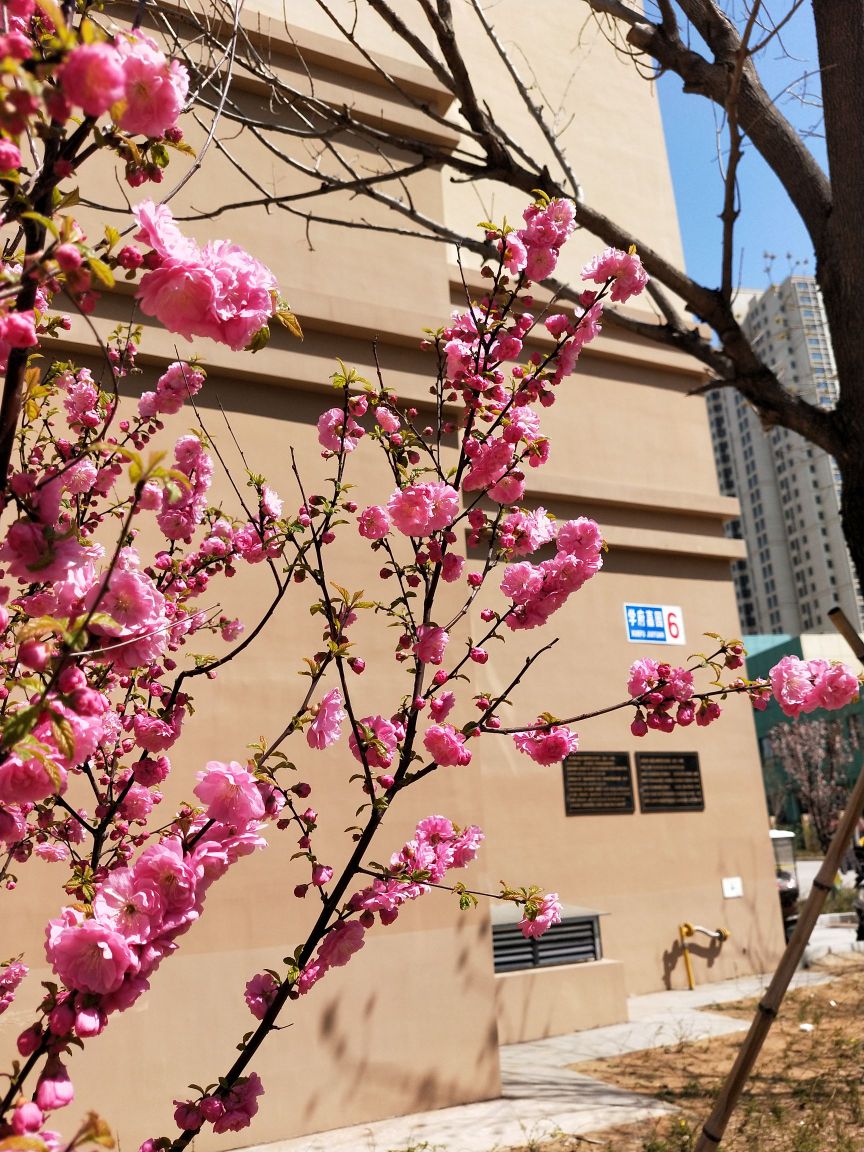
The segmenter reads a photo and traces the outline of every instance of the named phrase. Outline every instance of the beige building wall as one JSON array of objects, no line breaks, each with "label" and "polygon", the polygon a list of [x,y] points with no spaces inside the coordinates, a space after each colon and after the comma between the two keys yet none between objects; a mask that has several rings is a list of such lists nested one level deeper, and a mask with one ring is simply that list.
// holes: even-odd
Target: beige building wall
[{"label": "beige building wall", "polygon": [[[579,725],[584,749],[699,751],[706,811],[692,814],[566,817],[560,768],[538,768],[504,737],[482,736],[469,770],[444,769],[407,794],[386,822],[372,856],[381,860],[402,844],[417,818],[435,811],[484,828],[489,839],[466,880],[478,887],[535,882],[559,892],[565,903],[602,911],[603,963],[495,978],[487,907],[460,914],[453,899],[436,892],[403,911],[395,926],[370,932],[362,952],[294,1005],[254,1065],[268,1088],[253,1128],[236,1136],[197,1138],[197,1149],[230,1148],[498,1094],[498,1043],[624,1019],[626,994],[684,985],[676,928],[684,920],[731,930],[720,952],[693,953],[698,982],[769,968],[783,942],[752,723],[746,702],[730,701],[721,724],[636,742],[625,710]],[[519,689],[513,719],[530,722],[541,708],[569,716],[625,699],[628,664],[640,655],[681,657],[702,646],[701,631],[735,632],[735,605],[727,565],[740,549],[721,532],[735,505],[717,494],[703,400],[685,395],[701,377],[685,359],[609,329],[543,419],[554,441],[551,463],[531,479],[530,499],[562,517],[596,515],[611,546],[604,571],[554,617],[544,637],[560,641]],[[253,357],[201,344],[210,379],[200,397],[202,418],[238,476],[242,467],[222,421],[220,403],[245,454],[292,506],[300,503],[288,465],[292,449],[310,492],[324,475],[314,420],[332,402],[327,383],[337,356],[371,376],[375,339],[384,380],[402,397],[426,403],[430,358],[417,349],[422,328],[443,322],[457,299],[446,251],[425,243],[349,230],[314,230],[310,249],[302,224],[283,214],[233,213],[189,227],[197,236],[229,236],[272,265],[307,333],[302,346],[278,331],[270,347]],[[277,967],[301,940],[315,909],[291,896],[307,865],[289,862],[295,840],[274,832],[268,850],[240,863],[208,896],[207,914],[158,973],[151,996],[111,1024],[73,1069],[79,1096],[70,1112],[94,1107],[111,1120],[125,1149],[173,1129],[171,1100],[223,1073],[251,1020],[242,999],[243,983],[262,967]],[[677,238],[657,112],[649,90],[613,61],[597,38],[581,53],[573,16],[560,7],[583,102],[596,101],[576,129],[587,190],[674,246]],[[321,642],[303,587],[251,650],[199,693],[177,757],[177,783],[165,807],[189,796],[191,775],[210,759],[244,759],[250,742],[279,732],[303,691],[300,657]],[[359,798],[345,786],[353,765],[343,747],[313,756],[297,736],[289,748],[323,818],[317,852],[338,867]],[[405,689],[388,631],[367,628],[356,637],[369,669],[357,684],[359,713],[395,710]],[[316,63],[334,95],[347,87],[379,106],[386,98],[337,44],[313,38],[328,32],[309,3],[298,7],[296,39],[316,45]],[[39,957],[42,925],[58,908],[50,868],[35,864],[8,905],[3,939],[30,939],[29,956]],[[623,602],[680,604],[689,646],[670,650],[627,644]],[[249,192],[230,161],[215,149],[175,206],[209,210]],[[472,224],[479,214],[472,198],[430,171],[411,187],[425,211]],[[334,548],[334,576],[353,587],[374,590],[379,561],[348,531]],[[255,571],[217,589],[224,611],[249,618],[269,593],[267,572]],[[538,638],[524,632],[476,673],[477,691],[501,687]],[[390,485],[368,442],[349,461],[363,504],[388,493]],[[136,395],[184,342],[147,329],[143,379],[129,382]],[[130,296],[119,293],[105,301],[102,330],[130,317]],[[13,1036],[28,1020],[27,992],[0,1023]],[[259,155],[245,133],[231,143],[233,156],[251,165]],[[71,353],[86,354],[90,333],[77,321],[67,343]],[[742,878],[743,898],[724,901],[719,881],[733,874]],[[263,115],[262,97],[240,80],[237,100]],[[238,513],[229,483],[220,475],[215,495]],[[435,95],[434,84],[402,62],[407,79]],[[560,61],[550,77],[562,92],[568,67]],[[634,165],[645,165],[639,188],[623,177]],[[282,40],[280,4],[266,33]],[[411,125],[411,109],[393,104],[386,111]],[[278,56],[277,65],[297,68],[296,53]],[[543,45],[539,28],[526,41],[533,52]],[[344,200],[332,212],[357,213],[357,204]],[[607,113],[615,131],[599,127]]]}]

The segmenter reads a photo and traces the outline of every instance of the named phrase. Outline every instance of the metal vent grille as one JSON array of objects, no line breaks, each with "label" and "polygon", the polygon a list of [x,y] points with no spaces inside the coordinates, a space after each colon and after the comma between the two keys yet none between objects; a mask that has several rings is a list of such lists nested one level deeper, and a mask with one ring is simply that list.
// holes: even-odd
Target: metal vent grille
[{"label": "metal vent grille", "polygon": [[503,972],[549,966],[581,963],[599,960],[602,956],[598,917],[566,918],[537,939],[524,937],[517,923],[494,925],[492,930],[494,966],[495,972]]}]

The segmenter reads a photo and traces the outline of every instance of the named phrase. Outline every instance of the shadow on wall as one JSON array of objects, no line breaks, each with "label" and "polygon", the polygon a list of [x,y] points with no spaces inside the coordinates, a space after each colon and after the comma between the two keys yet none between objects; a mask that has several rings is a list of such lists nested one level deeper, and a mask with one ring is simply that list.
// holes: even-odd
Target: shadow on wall
[{"label": "shadow on wall", "polygon": [[[437,981],[429,982],[419,954],[426,951],[421,933],[416,933],[418,959],[403,956],[398,973],[380,973],[381,984],[370,990],[360,985],[349,999],[342,995],[331,996],[321,1012],[317,1040],[327,1057],[327,1065],[339,1068],[339,1080],[308,1094],[303,1103],[301,1128],[309,1132],[325,1129],[334,1109],[342,1115],[365,1111],[361,1102],[382,1093],[391,1101],[398,1101],[398,1112],[407,1114],[440,1108],[447,1101],[465,1098],[465,1069],[456,1061],[423,1068],[424,1034],[447,1027],[447,1020],[479,995],[490,1001],[488,986],[477,971],[476,955],[491,952],[488,941],[488,921],[473,919],[467,912],[454,933],[448,933],[452,952],[441,960],[442,981],[448,972],[455,987],[447,998]],[[490,1082],[490,1096],[498,1089],[498,1036],[494,1014],[489,1018],[477,1017],[478,1029],[483,1029],[469,1055],[476,1083]],[[426,1013],[408,1019],[400,1011],[399,1002],[426,1003]],[[406,1059],[406,1035],[416,1033],[417,1062]],[[400,1038],[399,1043],[386,1043],[388,1034],[392,1041],[394,1028]],[[395,1004],[393,980],[401,987]],[[334,1102],[334,1091],[341,1098]]]},{"label": "shadow on wall", "polygon": [[[686,969],[683,963],[684,957],[684,948],[680,939],[676,939],[670,948],[665,950],[662,957],[663,969],[663,983],[666,990],[672,990],[672,975],[679,963],[682,962],[683,976],[686,983]],[[723,941],[716,939],[712,939],[705,943],[688,941],[687,949],[692,957],[704,960],[707,968],[711,969],[719,956]],[[697,970],[694,974],[698,985],[699,974]]]}]

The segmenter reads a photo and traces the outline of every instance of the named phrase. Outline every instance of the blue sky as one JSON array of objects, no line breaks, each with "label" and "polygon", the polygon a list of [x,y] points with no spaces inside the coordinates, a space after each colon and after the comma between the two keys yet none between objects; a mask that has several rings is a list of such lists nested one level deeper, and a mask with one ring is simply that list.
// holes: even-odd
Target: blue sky
[{"label": "blue sky", "polygon": [[[721,227],[717,214],[722,206],[722,181],[718,161],[718,140],[714,106],[702,97],[683,94],[681,79],[670,75],[661,78],[658,85],[688,273],[708,286],[719,284]],[[806,232],[779,183],[752,148],[746,151],[739,169],[742,212],[736,227],[736,281],[743,287],[763,288],[795,271],[813,273],[813,253]],[[768,93],[777,98],[783,114],[800,130],[821,132],[816,65],[815,32],[809,5],[804,4],[782,33],[782,43],[773,40],[759,57],[759,70]],[[808,138],[810,148],[824,166],[824,142],[820,136]],[[770,277],[766,272],[765,251],[775,254]],[[801,79],[807,72],[805,101]],[[721,134],[720,143],[725,153],[726,142]]]}]

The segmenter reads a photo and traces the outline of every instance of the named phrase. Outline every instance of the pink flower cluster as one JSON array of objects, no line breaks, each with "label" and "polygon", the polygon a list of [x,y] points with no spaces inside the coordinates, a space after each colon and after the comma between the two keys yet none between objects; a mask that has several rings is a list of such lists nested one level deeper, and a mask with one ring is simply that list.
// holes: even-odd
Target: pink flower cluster
[{"label": "pink flower cluster", "polygon": [[571,201],[558,199],[530,205],[522,214],[526,225],[521,229],[507,234],[503,241],[504,264],[508,271],[515,275],[523,271],[528,281],[541,281],[552,275],[557,265],[560,249],[575,228],[575,210]]},{"label": "pink flower cluster", "polygon": [[[197,1132],[205,1123],[211,1123],[214,1134],[240,1131],[248,1126],[258,1111],[258,1098],[265,1092],[259,1076],[254,1072],[238,1079],[228,1091],[203,1095],[198,1101],[175,1101],[174,1121],[181,1130]],[[153,1142],[145,1142],[143,1149]]]},{"label": "pink flower cluster", "polygon": [[557,532],[557,554],[551,559],[535,564],[525,561],[510,565],[506,569],[500,586],[502,593],[513,601],[513,608],[507,616],[507,624],[512,630],[533,628],[545,623],[551,615],[561,607],[572,593],[576,591],[602,567],[603,540],[595,521],[583,517],[562,523]]},{"label": "pink flower cluster", "polygon": [[627,688],[632,700],[639,705],[630,729],[634,736],[644,736],[649,729],[670,733],[677,725],[685,727],[694,722],[705,727],[720,716],[720,707],[716,702],[704,699],[698,702],[693,699],[694,683],[692,671],[645,658],[635,662],[631,667]]},{"label": "pink flower cluster", "polygon": [[28,973],[28,967],[19,961],[13,961],[0,966],[0,1016],[4,1013],[13,1002],[17,989]]},{"label": "pink flower cluster", "polygon": [[[239,802],[221,780],[212,800],[214,810],[232,818],[232,823],[194,821],[190,829],[190,850],[176,834],[146,848],[131,867],[116,867],[98,886],[88,914],[79,906],[68,907],[47,925],[46,957],[65,988],[58,992],[49,991],[45,1004],[45,1033],[53,1046],[96,1035],[103,1030],[111,1013],[128,1009],[149,986],[149,978],[164,959],[177,949],[177,940],[200,915],[208,887],[239,859],[264,845],[256,818],[234,822],[234,816],[250,809],[264,812],[262,803],[249,805],[245,791]],[[33,1045],[33,1028],[18,1041],[22,1050]]]},{"label": "pink flower cluster", "polygon": [[181,540],[190,541],[195,530],[202,521],[214,470],[213,462],[197,436],[189,435],[179,438],[174,446],[175,469],[188,478],[188,482],[182,485],[166,486],[162,494],[161,509],[157,516],[157,522],[164,536],[169,540]]},{"label": "pink flower cluster", "polygon": [[209,241],[202,247],[182,235],[174,222],[172,213],[166,206],[144,201],[132,210],[140,228],[135,239],[151,247],[147,271],[141,280],[137,294],[143,312],[158,319],[167,329],[190,339],[195,336],[209,337],[236,350],[246,349],[254,335],[266,325],[273,312],[276,282],[270,270],[238,246],[226,241]]},{"label": "pink flower cluster", "polygon": [[[160,137],[175,126],[188,96],[189,80],[187,69],[177,62],[168,60],[151,38],[140,32],[121,34],[113,43],[85,43],[73,48],[59,72],[60,88],[65,99],[70,105],[81,108],[87,116],[98,117],[110,110],[119,128],[131,134]],[[61,109],[54,108],[55,117]]]},{"label": "pink flower cluster", "polygon": [[582,270],[582,279],[599,284],[612,280],[610,297],[613,302],[623,302],[643,291],[648,281],[648,276],[634,250],[626,252],[613,248],[609,248],[593,258]]},{"label": "pink flower cluster", "polygon": [[[578,735],[574,733],[565,725],[556,724],[550,725],[546,721],[547,726],[515,733],[513,737],[514,742],[519,751],[528,756],[537,763],[544,766],[561,763],[569,755],[578,749]],[[544,717],[538,717],[538,725],[544,725]]]},{"label": "pink flower cluster", "polygon": [[171,415],[180,411],[186,399],[195,396],[201,389],[205,381],[205,375],[203,371],[186,363],[177,361],[171,364],[157,381],[156,390],[143,392],[138,403],[138,412],[143,419],[150,420],[164,414]]},{"label": "pink flower cluster", "polygon": [[841,663],[816,659],[805,661],[791,655],[783,658],[769,673],[769,680],[774,697],[787,717],[796,717],[803,713],[809,713],[818,708],[834,710],[844,707],[858,697],[860,687],[859,680],[849,668]]}]

